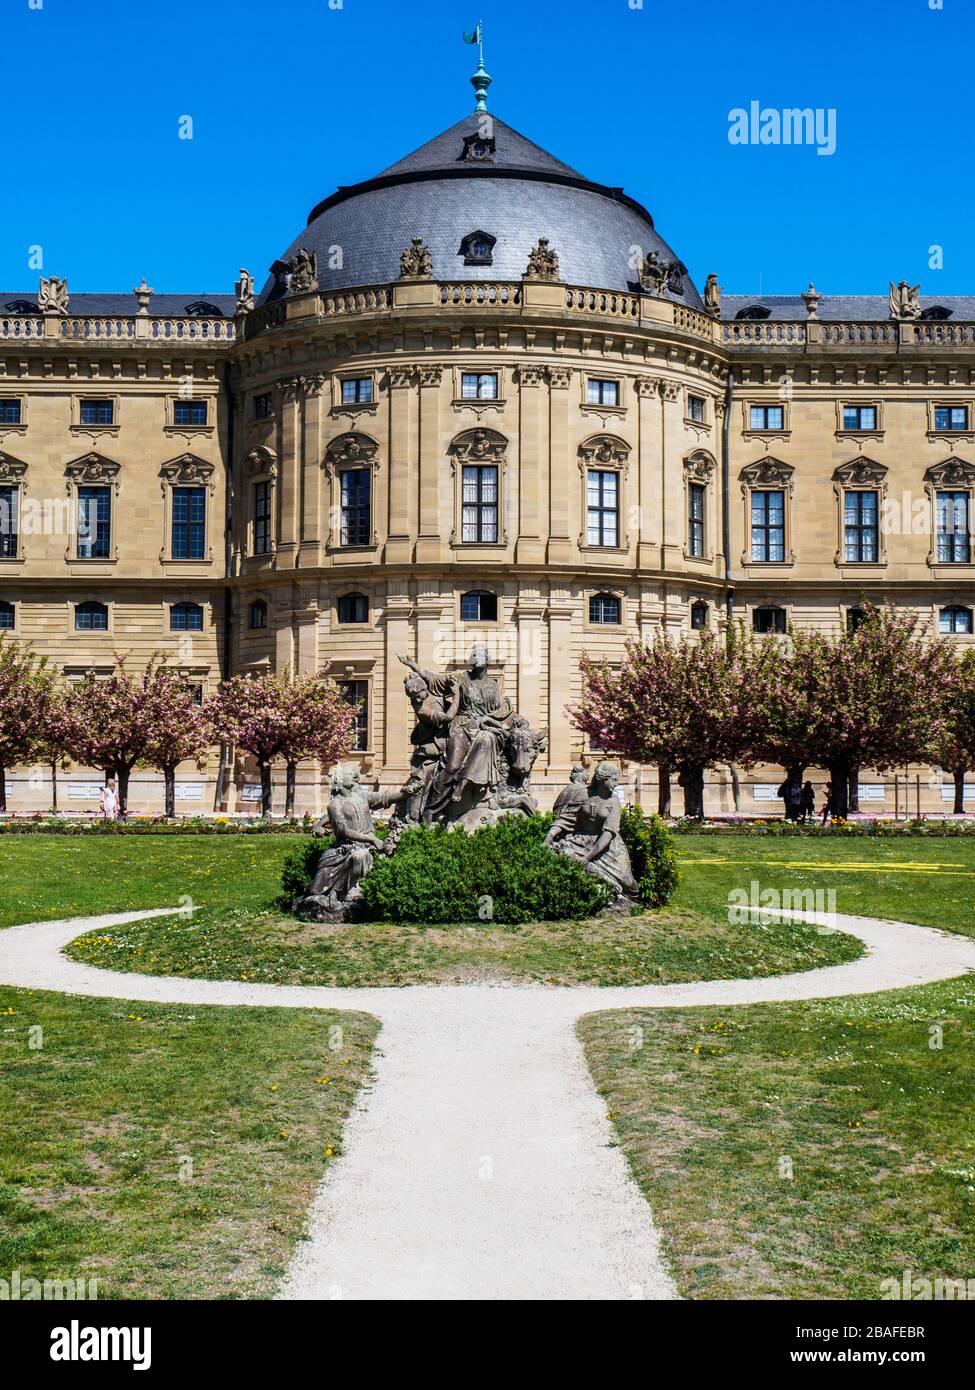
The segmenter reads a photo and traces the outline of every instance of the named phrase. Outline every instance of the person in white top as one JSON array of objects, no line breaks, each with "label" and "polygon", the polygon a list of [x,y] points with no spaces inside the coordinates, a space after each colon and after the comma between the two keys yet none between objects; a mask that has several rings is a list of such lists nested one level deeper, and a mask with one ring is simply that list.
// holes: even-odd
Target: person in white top
[{"label": "person in white top", "polygon": [[119,798],[114,779],[108,778],[100,793],[100,808],[103,819],[108,820],[118,819],[119,807]]}]

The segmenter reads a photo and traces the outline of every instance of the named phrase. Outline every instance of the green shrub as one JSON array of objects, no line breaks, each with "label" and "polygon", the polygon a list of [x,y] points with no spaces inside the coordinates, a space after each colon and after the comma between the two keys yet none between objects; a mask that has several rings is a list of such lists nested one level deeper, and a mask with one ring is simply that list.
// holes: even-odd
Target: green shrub
[{"label": "green shrub", "polygon": [[640,902],[645,906],[654,908],[664,906],[674,894],[679,882],[678,860],[671,835],[665,823],[655,813],[646,819],[639,807],[625,806],[621,816],[621,834],[630,856],[634,876],[638,881]]},{"label": "green shrub", "polygon": [[403,834],[393,856],[377,858],[373,869],[362,881],[367,916],[375,920],[430,923],[479,922],[519,923],[578,919],[595,915],[611,898],[611,890],[574,861],[548,849],[543,842],[551,817],[506,817],[496,826],[483,828],[470,835],[438,826],[412,829]]},{"label": "green shrub", "polygon": [[282,871],[282,905],[289,907],[295,897],[305,891],[312,877],[317,859],[320,853],[334,845],[334,838],[329,835],[304,839],[288,852],[283,862]]}]

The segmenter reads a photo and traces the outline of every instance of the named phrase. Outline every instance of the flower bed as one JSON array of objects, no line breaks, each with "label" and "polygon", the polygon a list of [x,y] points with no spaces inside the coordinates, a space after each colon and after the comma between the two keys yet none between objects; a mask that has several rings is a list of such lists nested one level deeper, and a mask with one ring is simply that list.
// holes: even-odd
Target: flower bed
[{"label": "flower bed", "polygon": [[95,815],[72,817],[55,817],[38,814],[27,817],[10,817],[0,820],[0,834],[27,835],[33,834],[77,836],[170,835],[248,835],[298,833],[308,834],[315,822],[316,817],[265,820],[257,816],[239,819],[227,817],[188,817],[169,820],[162,816],[130,816],[118,821],[105,820]]},{"label": "flower bed", "polygon": [[953,838],[975,836],[975,819],[924,819],[894,820],[890,818],[863,818],[852,820],[835,820],[824,827],[819,821],[803,824],[781,819],[773,820],[729,818],[702,822],[682,817],[672,823],[672,830],[678,834],[815,838],[884,838],[922,836]]}]

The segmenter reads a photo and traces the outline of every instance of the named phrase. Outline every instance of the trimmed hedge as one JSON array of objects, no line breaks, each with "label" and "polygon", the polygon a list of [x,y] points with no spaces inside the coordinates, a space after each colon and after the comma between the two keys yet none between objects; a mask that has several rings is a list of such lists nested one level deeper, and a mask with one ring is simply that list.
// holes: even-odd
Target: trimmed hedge
[{"label": "trimmed hedge", "polygon": [[35,817],[0,820],[0,835],[59,835],[80,837],[142,835],[179,836],[211,836],[307,833],[314,825],[316,817],[308,815],[300,818],[267,821],[256,816],[253,820],[234,821],[216,818],[191,817],[169,820],[164,817],[147,817],[131,816],[119,821],[104,820],[95,816],[88,818]]},{"label": "trimmed hedge", "polygon": [[665,906],[677,889],[680,876],[678,860],[671,835],[665,823],[655,813],[646,819],[638,807],[625,806],[621,816],[621,834],[629,854],[634,875],[638,882],[640,902],[646,907],[655,908]]}]

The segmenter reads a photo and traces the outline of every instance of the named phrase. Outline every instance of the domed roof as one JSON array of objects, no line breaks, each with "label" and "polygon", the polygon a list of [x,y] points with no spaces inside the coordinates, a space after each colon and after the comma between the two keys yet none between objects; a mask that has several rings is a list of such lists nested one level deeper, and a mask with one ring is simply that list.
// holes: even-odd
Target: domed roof
[{"label": "domed roof", "polygon": [[302,248],[316,254],[319,288],[324,291],[391,282],[399,277],[401,254],[415,236],[421,238],[431,253],[434,279],[446,282],[519,281],[524,276],[530,253],[541,237],[547,237],[559,259],[561,279],[567,284],[616,291],[639,291],[639,262],[652,254],[674,268],[659,296],[696,308],[702,301],[679,259],[655,231],[650,213],[621,189],[595,184],[495,117],[475,112],[363,184],[341,187],[312,210],[307,225],[277,261],[259,299],[262,304],[286,293],[285,263]]}]

